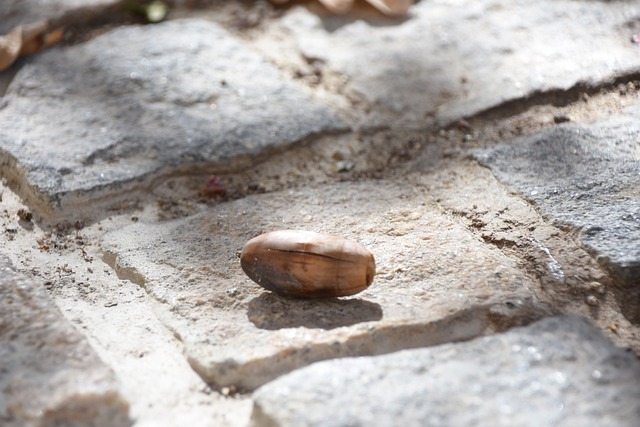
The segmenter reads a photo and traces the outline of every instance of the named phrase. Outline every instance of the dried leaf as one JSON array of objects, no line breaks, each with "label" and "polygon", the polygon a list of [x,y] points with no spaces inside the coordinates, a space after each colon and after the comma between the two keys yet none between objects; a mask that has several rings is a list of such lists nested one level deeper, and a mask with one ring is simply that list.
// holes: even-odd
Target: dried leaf
[{"label": "dried leaf", "polygon": [[9,67],[19,55],[22,44],[22,27],[17,27],[7,34],[3,36],[0,36],[0,71],[1,71]]},{"label": "dried leaf", "polygon": [[412,4],[414,0],[365,0],[383,13],[388,15],[395,16],[405,15]]},{"label": "dried leaf", "polygon": [[344,14],[348,12],[352,8],[354,0],[319,0],[327,9],[333,13],[338,14]]},{"label": "dried leaf", "polygon": [[[392,16],[398,16],[406,14],[409,8],[414,2],[414,0],[365,0],[384,14]],[[331,12],[337,14],[344,14],[350,11],[353,6],[354,0],[317,0],[321,3]],[[289,2],[289,0],[271,0],[272,3],[277,4],[283,4]]]},{"label": "dried leaf", "polygon": [[7,68],[20,56],[34,53],[60,41],[63,35],[63,30],[59,28],[50,31],[48,23],[43,21],[38,23],[26,26],[18,26],[4,36],[0,36],[0,71]]},{"label": "dried leaf", "polygon": [[49,30],[49,26],[45,23],[39,23],[27,27],[23,27],[22,37],[23,43],[20,51],[20,55],[26,55],[34,53],[48,47],[57,42],[60,41],[63,35],[63,30],[59,29]]}]

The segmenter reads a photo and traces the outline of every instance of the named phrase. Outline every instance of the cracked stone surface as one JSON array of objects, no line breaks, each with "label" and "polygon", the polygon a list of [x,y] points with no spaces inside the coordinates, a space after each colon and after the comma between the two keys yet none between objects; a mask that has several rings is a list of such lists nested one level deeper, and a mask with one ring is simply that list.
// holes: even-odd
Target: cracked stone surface
[{"label": "cracked stone surface", "polygon": [[[640,6],[634,1],[615,2],[552,0],[533,2],[521,0],[495,0],[478,2],[468,1],[422,1],[412,7],[409,15],[395,22],[378,18],[358,19],[351,17],[320,17],[300,7],[278,22],[285,34],[295,38],[296,46],[308,61],[321,64],[322,68],[345,75],[345,92],[375,113],[394,116],[397,125],[424,125],[433,117],[442,122],[449,122],[499,105],[504,102],[546,91],[565,90],[577,84],[598,84],[622,75],[638,72],[637,47],[629,41],[640,18]],[[387,120],[374,113],[369,121],[376,126]]]},{"label": "cracked stone surface", "polygon": [[547,318],[529,326],[459,344],[450,344],[424,349],[404,351],[390,355],[320,362],[287,375],[256,390],[252,420],[254,426],[383,426],[392,425],[415,426],[467,426],[471,425],[520,426],[585,426],[589,425],[634,427],[640,418],[640,362],[631,354],[613,346],[585,319],[574,317]]},{"label": "cracked stone surface", "polygon": [[64,318],[46,292],[43,286],[18,273],[4,255],[0,255],[0,361],[0,421],[3,426],[67,426],[71,427],[90,426],[124,427],[132,424],[128,416],[128,404],[119,393],[113,371],[101,361],[82,335]]},{"label": "cracked stone surface", "polygon": [[476,157],[490,168],[499,179],[516,189],[523,197],[536,203],[553,221],[574,228],[578,239],[619,281],[628,286],[638,286],[640,275],[640,149],[637,142],[637,135],[640,129],[636,120],[640,109],[636,107],[626,114],[614,116],[609,119],[592,125],[574,124],[565,124],[542,131],[536,135],[476,152]]},{"label": "cracked stone surface", "polygon": [[142,179],[160,171],[232,168],[234,160],[247,164],[266,152],[284,147],[320,132],[336,131],[346,126],[333,112],[301,88],[283,78],[275,67],[215,23],[198,20],[178,20],[152,26],[120,28],[83,44],[46,52],[27,65],[16,75],[0,105],[0,170],[5,177],[20,182],[25,198],[45,212],[66,207],[69,215],[74,214],[74,203],[84,203],[91,198],[104,200],[105,193],[122,193],[141,184]]},{"label": "cracked stone surface", "polygon": [[[0,28],[45,17],[72,23],[62,42],[44,52],[21,58],[0,80],[0,246],[14,267],[0,257],[0,425],[134,424],[138,427],[247,427],[252,415],[255,426],[290,425],[318,424],[421,425],[531,424],[624,426],[637,424],[640,344],[639,151],[637,142],[640,95],[639,45],[629,37],[640,32],[640,5],[634,1],[422,0],[404,18],[384,19],[363,1],[346,16],[328,16],[315,1],[279,8],[266,1],[172,1],[163,24],[139,26],[109,7],[115,0],[0,1]],[[378,271],[371,288],[350,298],[317,300],[283,298],[264,290],[243,274],[237,254],[248,239],[275,229],[302,229],[334,234],[361,243],[375,254]],[[71,19],[84,13],[101,13],[99,20]]]},{"label": "cracked stone surface", "polygon": [[77,19],[83,16],[90,16],[106,10],[109,7],[123,2],[123,0],[49,0],[45,1],[37,0],[3,0],[0,6],[0,34],[6,33],[18,25],[32,24],[46,20],[56,20],[73,15],[72,16]]},{"label": "cracked stone surface", "polygon": [[[464,229],[427,204],[424,189],[380,180],[375,185],[375,194],[369,194],[367,184],[340,184],[250,197],[213,208],[208,212],[168,225],[136,224],[107,235],[102,244],[106,259],[121,276],[136,281],[164,305],[163,321],[184,341],[186,354],[195,370],[209,383],[217,387],[233,385],[245,389],[252,389],[288,371],[321,359],[347,356],[384,353],[400,349],[466,339],[540,317],[545,313],[528,288],[531,284],[500,251],[483,245]],[[378,272],[373,284],[365,291],[348,299],[308,301],[283,298],[263,290],[243,275],[236,253],[248,239],[267,231],[289,228],[309,229],[358,240],[375,254]]]}]

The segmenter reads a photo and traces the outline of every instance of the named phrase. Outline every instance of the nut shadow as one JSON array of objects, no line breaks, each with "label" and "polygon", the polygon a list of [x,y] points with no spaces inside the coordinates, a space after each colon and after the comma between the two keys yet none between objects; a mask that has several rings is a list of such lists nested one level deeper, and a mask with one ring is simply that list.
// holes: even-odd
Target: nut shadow
[{"label": "nut shadow", "polygon": [[250,321],[257,327],[261,329],[272,330],[301,327],[328,330],[344,326],[348,326],[363,322],[380,320],[383,315],[382,307],[376,303],[359,299],[340,299],[336,298],[318,299],[300,299],[280,296],[271,292],[265,292],[249,301],[247,314]]}]

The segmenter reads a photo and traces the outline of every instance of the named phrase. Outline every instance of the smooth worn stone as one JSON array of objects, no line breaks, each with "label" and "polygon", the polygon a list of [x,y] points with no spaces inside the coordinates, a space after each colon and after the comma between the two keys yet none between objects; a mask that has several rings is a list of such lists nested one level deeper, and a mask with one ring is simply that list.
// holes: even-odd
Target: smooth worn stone
[{"label": "smooth worn stone", "polygon": [[110,7],[125,2],[122,0],[48,0],[44,1],[40,0],[3,0],[0,3],[0,35],[8,32],[13,28],[19,25],[28,25],[43,21],[50,20],[56,22],[68,16],[76,19],[80,19],[84,16],[93,16],[100,12],[106,11]]},{"label": "smooth worn stone", "polygon": [[208,173],[247,165],[270,152],[322,132],[344,129],[345,125],[329,109],[298,86],[285,80],[276,68],[217,24],[201,20],[178,20],[150,26],[120,28],[82,44],[61,49],[51,49],[20,70],[0,103],[0,171],[31,206],[47,213],[52,207],[60,212],[66,208],[68,215],[78,214],[77,205],[85,207],[92,201],[117,204],[129,190],[144,193],[143,179],[154,173]]},{"label": "smooth worn stone", "polygon": [[498,179],[512,187],[539,206],[544,214],[561,225],[568,226],[576,231],[578,239],[619,282],[629,286],[638,286],[640,276],[640,151],[637,140],[640,129],[637,119],[640,108],[634,108],[625,115],[615,116],[596,124],[587,125],[573,124],[562,124],[510,143],[476,151],[475,157],[489,167]]},{"label": "smooth worn stone", "polygon": [[42,286],[15,272],[6,257],[0,256],[0,425],[8,427],[81,427],[89,426],[122,427],[132,425],[128,415],[129,405],[119,393],[113,371],[101,361],[85,339],[61,314]]},{"label": "smooth worn stone", "polygon": [[378,426],[532,426],[584,427],[589,426],[636,427],[640,418],[640,363],[634,355],[612,345],[587,320],[577,317],[547,318],[529,326],[459,344],[449,344],[426,349],[410,350],[382,356],[344,359],[320,362],[291,373],[255,390],[252,425],[273,427]]},{"label": "smooth worn stone", "polygon": [[[239,389],[252,389],[285,373],[318,360],[349,356],[379,354],[404,349],[466,339],[537,319],[547,313],[530,290],[533,284],[502,252],[479,241],[464,227],[427,202],[428,190],[422,186],[378,180],[359,183],[338,183],[252,196],[213,207],[208,211],[183,220],[159,224],[137,223],[106,235],[102,243],[104,258],[120,275],[142,285],[151,296],[161,302],[156,309],[157,316],[183,341],[186,354],[193,368],[213,387],[234,386]],[[243,274],[238,257],[243,245],[251,238],[276,229],[309,230],[338,236],[361,244],[374,254],[377,273],[370,287],[353,297],[315,300],[287,298],[265,290]]]},{"label": "smooth worn stone", "polygon": [[[569,89],[577,84],[596,85],[608,82],[617,77],[639,72],[636,47],[630,41],[634,25],[640,18],[640,5],[632,0],[614,2],[550,0],[535,1],[517,0],[445,0],[419,2],[412,6],[407,17],[395,19],[355,19],[351,17],[319,17],[302,8],[292,10],[281,22],[281,32],[295,39],[299,50],[307,60],[344,77],[346,94],[373,112],[394,117],[393,124],[422,125],[434,119],[446,123],[498,106],[507,101],[524,98],[543,92]],[[373,114],[370,124],[378,126],[389,119]]]}]

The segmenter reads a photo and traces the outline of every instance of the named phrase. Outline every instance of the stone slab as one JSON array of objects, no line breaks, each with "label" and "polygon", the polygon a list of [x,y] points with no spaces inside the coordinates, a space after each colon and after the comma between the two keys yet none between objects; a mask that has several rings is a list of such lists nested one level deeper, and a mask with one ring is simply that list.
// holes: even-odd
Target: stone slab
[{"label": "stone slab", "polygon": [[[487,246],[428,201],[427,189],[418,185],[389,181],[367,181],[360,183],[337,183],[253,196],[218,205],[205,212],[186,219],[160,224],[137,223],[106,235],[102,243],[104,258],[122,278],[127,278],[143,286],[150,295],[162,303],[155,313],[183,341],[186,354],[193,368],[213,387],[233,386],[250,390],[284,373],[319,360],[347,356],[376,354],[464,339],[529,322],[546,314],[546,307],[539,305],[530,288],[535,284],[497,249]],[[302,300],[280,297],[262,289],[243,275],[237,253],[250,238],[275,229],[302,229],[332,234],[357,241],[372,251],[376,258],[377,272],[373,285],[358,295],[342,299]]]},{"label": "stone slab", "polygon": [[638,287],[640,283],[640,150],[637,139],[640,128],[637,119],[640,109],[636,107],[627,112],[595,124],[565,124],[556,126],[529,137],[475,152],[476,158],[489,167],[497,178],[511,187],[538,206],[545,215],[561,225],[574,229],[578,239],[617,280],[625,285]]},{"label": "stone slab", "polygon": [[454,426],[581,426],[634,427],[640,418],[640,363],[634,355],[612,345],[587,320],[577,317],[547,318],[525,328],[517,328],[505,333],[457,344],[449,344],[426,349],[404,351],[389,355],[320,362],[296,371],[262,387],[255,392],[252,425],[273,427],[298,426]]},{"label": "stone slab", "polygon": [[25,25],[32,24],[46,20],[51,20],[58,21],[64,17],[72,15],[76,18],[86,15],[90,16],[115,5],[123,3],[123,0],[48,0],[44,1],[40,0],[3,0],[0,4],[0,35],[8,32],[13,28],[19,25]]},{"label": "stone slab", "polygon": [[4,255],[0,256],[0,347],[0,424],[7,427],[29,426],[66,427],[94,426],[121,427],[132,425],[128,413],[128,404],[119,393],[113,371],[101,361],[85,339],[61,314],[42,286],[15,272]]},{"label": "stone slab", "polygon": [[185,173],[231,169],[240,162],[244,166],[270,150],[280,149],[318,133],[344,129],[345,125],[330,109],[298,86],[285,80],[275,67],[216,23],[199,20],[177,20],[155,25],[120,28],[80,45],[49,50],[22,68],[9,86],[6,96],[0,99],[0,171],[33,207],[43,211],[70,206],[69,213],[73,214],[75,204],[88,204],[92,198],[98,200],[107,193],[113,196],[141,186],[140,182],[151,174],[179,170]]},{"label": "stone slab", "polygon": [[427,124],[434,118],[445,123],[495,107],[510,100],[526,98],[539,93],[570,89],[577,84],[600,85],[616,77],[639,72],[638,46],[631,43],[630,38],[638,29],[640,5],[633,0],[613,2],[556,0],[531,1],[521,0],[444,0],[440,1],[423,1],[412,6],[407,17],[396,19],[356,19],[352,17],[320,17],[300,8],[294,10],[282,19],[281,28],[286,37],[294,37],[299,50],[306,59],[343,76],[346,83],[344,92],[373,113],[368,123],[377,126],[389,124],[388,113],[395,117],[394,124],[416,126]]}]

